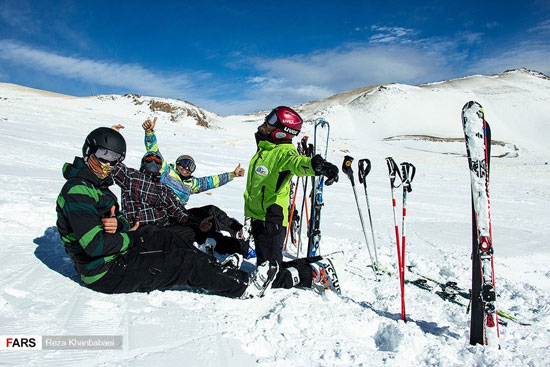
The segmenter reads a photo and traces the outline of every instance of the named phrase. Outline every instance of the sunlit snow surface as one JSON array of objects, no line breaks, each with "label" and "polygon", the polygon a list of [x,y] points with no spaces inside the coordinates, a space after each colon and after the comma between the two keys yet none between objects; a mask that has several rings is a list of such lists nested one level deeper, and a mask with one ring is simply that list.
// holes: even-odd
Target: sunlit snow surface
[{"label": "sunlit snow surface", "polygon": [[[159,116],[156,130],[162,154],[170,161],[187,152],[198,161],[197,176],[233,170],[239,162],[246,168],[255,150],[253,133],[264,114],[223,118],[207,112],[212,128],[196,127],[194,118],[183,115],[174,123],[166,112],[151,113],[147,102],[136,105],[132,98],[120,96],[72,98],[0,84],[0,128],[5,141],[0,166],[0,226],[3,239],[0,249],[0,335],[123,335],[123,351],[0,351],[0,365],[39,366],[199,365],[204,366],[428,366],[550,366],[550,233],[550,174],[548,142],[550,138],[550,82],[521,71],[493,77],[476,77],[419,87],[396,85],[300,107],[303,114],[310,122],[321,115],[332,124],[328,160],[341,167],[344,155],[371,159],[373,166],[367,182],[380,263],[396,274],[396,250],[386,157],[415,164],[417,171],[407,203],[407,237],[406,262],[422,274],[469,288],[471,239],[470,181],[464,143],[407,138],[385,141],[389,136],[426,135],[445,138],[463,138],[460,111],[465,102],[476,99],[484,108],[495,139],[508,145],[495,147],[495,154],[515,153],[491,160],[491,209],[498,307],[533,325],[525,327],[512,322],[501,328],[501,351],[469,345],[469,316],[466,309],[412,285],[406,285],[407,324],[400,321],[399,282],[397,276],[374,279],[349,180],[342,174],[338,183],[325,188],[321,249],[323,253],[341,250],[346,252],[346,266],[340,269],[342,296],[330,292],[322,296],[304,289],[275,289],[259,300],[234,300],[185,289],[152,292],[148,294],[104,295],[79,286],[72,267],[58,241],[55,230],[55,201],[62,185],[61,166],[80,153],[84,138],[93,128],[121,123],[129,147],[126,163],[136,168],[144,151],[142,123],[146,117]],[[215,203],[236,218],[242,219],[245,178],[237,178],[224,187],[191,197],[190,207]],[[363,187],[356,182],[363,213],[367,213]],[[309,122],[302,131],[312,137]],[[415,280],[416,276],[406,271],[406,279]]]}]

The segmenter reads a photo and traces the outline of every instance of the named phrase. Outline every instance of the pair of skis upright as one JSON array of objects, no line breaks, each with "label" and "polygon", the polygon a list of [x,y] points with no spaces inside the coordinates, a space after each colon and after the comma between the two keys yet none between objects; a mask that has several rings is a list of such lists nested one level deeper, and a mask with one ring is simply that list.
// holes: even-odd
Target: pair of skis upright
[{"label": "pair of skis upright", "polygon": [[[309,213],[309,220],[305,219],[308,224],[307,237],[308,235],[307,257],[313,257],[319,254],[321,235],[321,210],[324,204],[323,198],[324,182],[324,176],[313,176],[311,179],[312,186],[311,193],[311,207]],[[289,234],[293,244],[296,246],[297,256],[299,257],[301,250],[302,243],[300,234],[303,221],[303,212],[305,207],[306,213],[306,217],[308,217],[307,200],[307,191],[308,181],[306,177],[302,177],[303,194],[304,192],[300,215],[297,214],[296,205],[296,199],[300,178],[299,176],[293,188],[289,204],[290,208],[289,225],[287,231],[287,239],[285,242],[285,250]],[[325,159],[327,158],[330,133],[330,126],[329,122],[320,117],[315,123],[314,128],[314,144],[307,144],[307,137],[303,138],[298,148],[299,153],[311,157],[316,154],[320,155]]]},{"label": "pair of skis upright", "polygon": [[462,112],[462,119],[471,180],[472,230],[472,275],[471,308],[470,343],[488,345],[498,347],[499,329],[496,299],[493,254],[492,233],[490,210],[489,181],[490,161],[491,133],[490,127],[485,118],[485,112],[479,103],[471,101],[464,105]]},{"label": "pair of skis upright", "polygon": [[[312,183],[311,214],[308,235],[309,239],[307,253],[307,257],[313,257],[319,254],[321,235],[320,225],[321,215],[321,210],[324,203],[323,198],[324,180],[324,176],[312,176]],[[314,154],[319,154],[326,160],[328,153],[328,146],[330,134],[330,127],[329,122],[320,117],[315,123],[314,130]]]}]

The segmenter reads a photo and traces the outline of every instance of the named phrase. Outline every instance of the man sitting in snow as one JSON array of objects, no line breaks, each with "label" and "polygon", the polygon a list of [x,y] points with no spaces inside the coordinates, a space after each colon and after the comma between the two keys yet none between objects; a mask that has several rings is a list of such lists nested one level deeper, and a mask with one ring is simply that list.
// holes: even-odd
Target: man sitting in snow
[{"label": "man sitting in snow", "polygon": [[138,223],[131,229],[125,217],[120,213],[117,198],[108,188],[113,183],[111,175],[115,166],[124,160],[126,152],[126,142],[120,133],[110,128],[103,127],[94,130],[88,135],[82,149],[83,157],[75,157],[74,162],[64,164],[63,175],[67,181],[62,188],[57,200],[57,228],[66,251],[85,285],[94,290],[106,293],[122,293],[160,289],[174,285],[186,285],[216,292],[227,297],[246,298],[262,296],[270,286],[278,271],[277,263],[265,261],[251,274],[220,263],[214,257],[202,252],[170,230],[160,230],[145,234],[137,231]]}]

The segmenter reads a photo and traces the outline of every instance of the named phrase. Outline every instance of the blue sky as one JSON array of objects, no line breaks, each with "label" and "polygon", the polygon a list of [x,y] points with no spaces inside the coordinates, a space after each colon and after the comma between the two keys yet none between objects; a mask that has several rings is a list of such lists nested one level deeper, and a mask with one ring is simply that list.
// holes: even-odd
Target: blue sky
[{"label": "blue sky", "polygon": [[395,82],[413,84],[438,81],[475,74],[494,74],[508,69],[524,67],[550,74],[550,0],[501,1],[391,1],[300,1],[215,1],[211,0],[177,1],[92,1],[0,0],[0,81],[79,96],[132,93],[182,99],[223,115],[252,112],[278,105],[294,105],[375,84]]}]

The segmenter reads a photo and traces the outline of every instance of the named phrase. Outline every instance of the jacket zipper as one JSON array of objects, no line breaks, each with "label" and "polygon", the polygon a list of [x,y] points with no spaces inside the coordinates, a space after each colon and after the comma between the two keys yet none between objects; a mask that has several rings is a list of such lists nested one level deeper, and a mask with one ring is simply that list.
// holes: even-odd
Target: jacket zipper
[{"label": "jacket zipper", "polygon": [[264,204],[265,190],[265,186],[262,186],[261,192],[262,194],[261,201],[261,205],[262,211],[265,211]]}]

